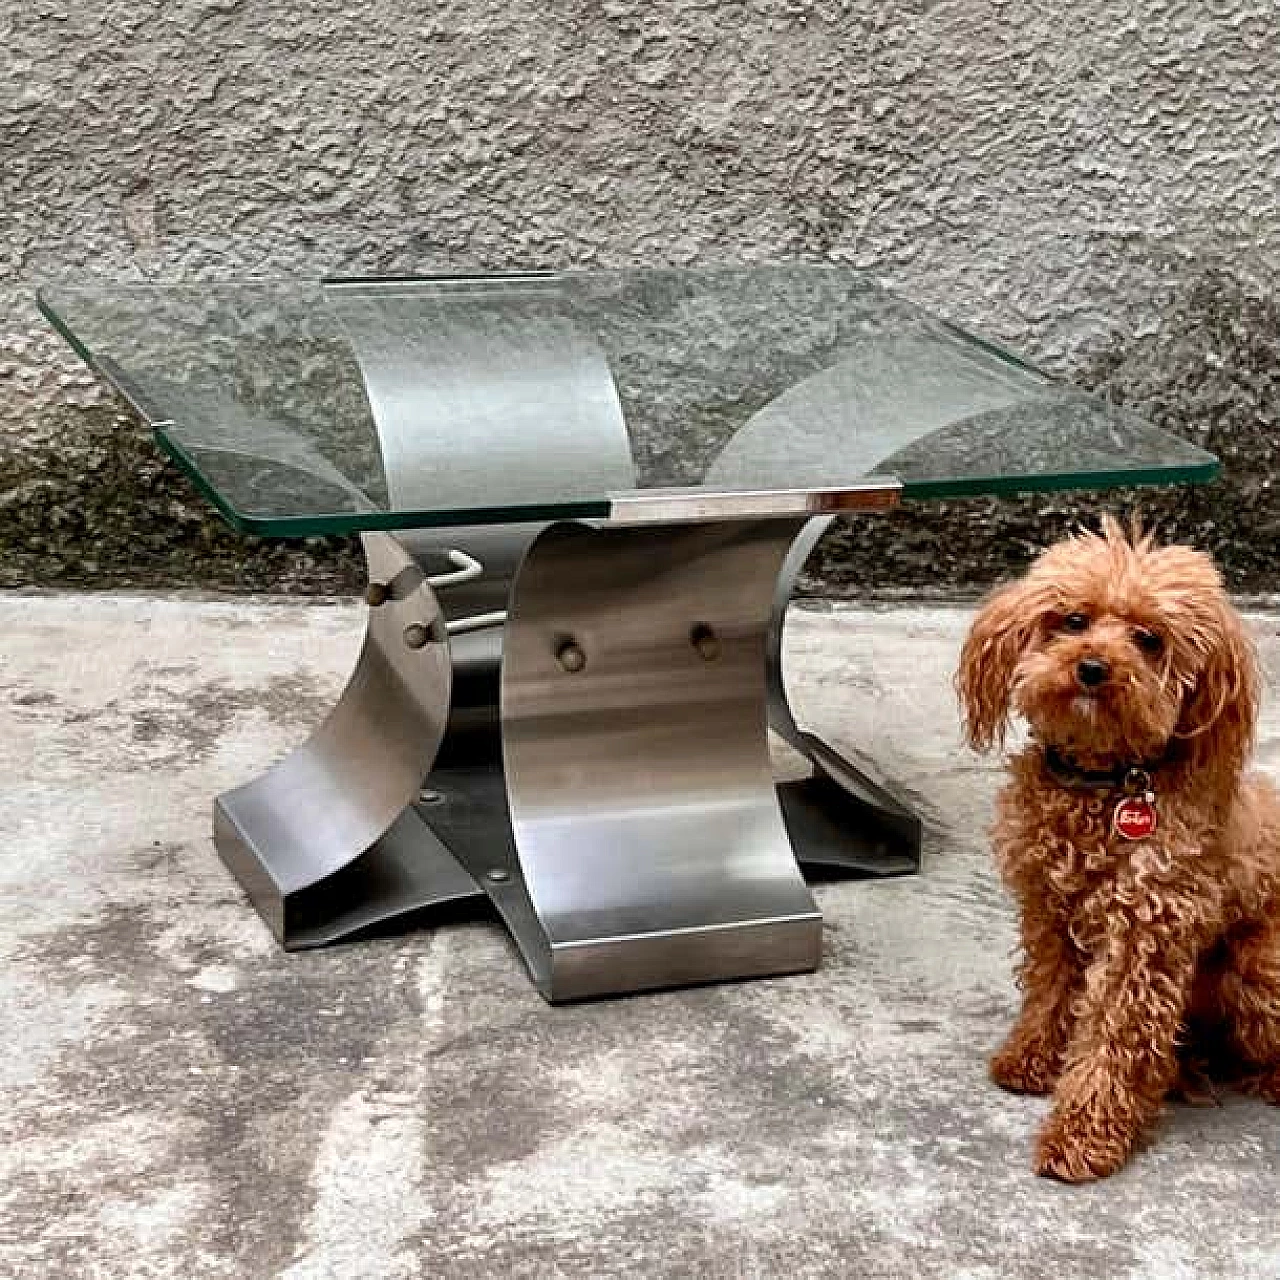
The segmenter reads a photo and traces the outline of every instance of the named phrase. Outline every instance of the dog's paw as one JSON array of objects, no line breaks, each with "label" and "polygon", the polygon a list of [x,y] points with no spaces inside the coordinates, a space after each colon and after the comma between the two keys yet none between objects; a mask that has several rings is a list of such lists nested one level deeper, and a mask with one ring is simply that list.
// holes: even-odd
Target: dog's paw
[{"label": "dog's paw", "polygon": [[1128,1159],[1133,1143],[1120,1128],[1101,1124],[1086,1110],[1054,1110],[1042,1129],[1036,1144],[1033,1168],[1038,1175],[1073,1184],[1091,1181],[1106,1177],[1118,1171]]},{"label": "dog's paw", "polygon": [[1042,1044],[1019,1037],[1011,1038],[995,1053],[990,1062],[990,1076],[997,1085],[1011,1092],[1034,1095],[1045,1095],[1053,1092],[1060,1070],[1059,1057]]}]

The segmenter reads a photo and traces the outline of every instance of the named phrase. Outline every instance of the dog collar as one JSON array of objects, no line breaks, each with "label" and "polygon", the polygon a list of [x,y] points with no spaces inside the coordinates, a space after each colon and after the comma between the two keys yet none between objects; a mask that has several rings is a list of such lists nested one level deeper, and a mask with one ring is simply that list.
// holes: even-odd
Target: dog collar
[{"label": "dog collar", "polygon": [[1087,770],[1055,747],[1049,746],[1044,749],[1044,761],[1049,772],[1060,784],[1071,789],[1109,791],[1121,790],[1123,794],[1117,800],[1112,813],[1112,832],[1124,839],[1131,841],[1142,840],[1154,834],[1158,826],[1158,816],[1151,774],[1156,764],[1122,763],[1109,770]]},{"label": "dog collar", "polygon": [[1093,770],[1085,768],[1056,746],[1049,745],[1044,748],[1044,762],[1049,773],[1062,785],[1075,789],[1108,790],[1122,789],[1129,793],[1150,790],[1151,776],[1157,766],[1156,762],[1122,762],[1106,770]]}]

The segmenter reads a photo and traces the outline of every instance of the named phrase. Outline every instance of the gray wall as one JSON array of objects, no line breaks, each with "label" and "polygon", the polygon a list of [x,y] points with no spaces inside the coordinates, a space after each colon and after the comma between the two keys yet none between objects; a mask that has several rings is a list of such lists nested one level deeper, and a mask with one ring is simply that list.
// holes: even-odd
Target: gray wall
[{"label": "gray wall", "polygon": [[1275,0],[1076,0],[1056,5],[1007,0],[716,3],[712,0],[446,0],[442,3],[214,0],[7,0],[0,17],[8,73],[0,87],[0,414],[23,438],[37,437],[51,407],[93,401],[99,393],[38,319],[30,295],[38,280],[80,275],[165,279],[252,273],[413,271],[426,268],[807,256],[846,260],[1062,369],[1113,331],[1154,324],[1171,289],[1211,261],[1264,281],[1280,259],[1280,59]]},{"label": "gray wall", "polygon": [[[354,547],[241,540],[230,533],[36,317],[30,296],[37,280],[75,276],[158,279],[805,256],[854,262],[921,300],[1121,399],[1226,458],[1227,480],[1206,490],[1140,495],[1144,520],[1215,553],[1236,589],[1275,591],[1280,519],[1280,315],[1273,284],[1280,247],[1280,51],[1275,0],[1071,0],[1056,7],[1016,0],[717,3],[713,0],[452,0],[413,7],[395,0],[180,0],[7,0],[0,14],[0,41],[12,68],[0,91],[0,177],[5,233],[0,242],[0,586],[201,586],[319,592],[353,590],[363,578]],[[957,504],[839,528],[819,549],[817,590],[955,589],[1006,574],[1091,505],[1046,501]]]}]

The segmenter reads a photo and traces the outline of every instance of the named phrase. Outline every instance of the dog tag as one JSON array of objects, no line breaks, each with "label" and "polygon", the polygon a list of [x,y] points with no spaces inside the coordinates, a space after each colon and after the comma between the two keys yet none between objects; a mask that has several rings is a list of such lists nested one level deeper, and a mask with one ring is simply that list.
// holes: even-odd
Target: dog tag
[{"label": "dog tag", "polygon": [[1155,833],[1158,823],[1154,794],[1149,791],[1141,795],[1126,796],[1117,803],[1113,815],[1113,831],[1124,839],[1131,841],[1146,839]]}]

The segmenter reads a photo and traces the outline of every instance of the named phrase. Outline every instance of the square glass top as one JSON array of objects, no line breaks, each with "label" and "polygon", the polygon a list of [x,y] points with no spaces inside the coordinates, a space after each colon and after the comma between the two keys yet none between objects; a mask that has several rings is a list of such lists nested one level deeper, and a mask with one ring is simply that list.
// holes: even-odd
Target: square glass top
[{"label": "square glass top", "polygon": [[1014,356],[919,309],[844,267],[796,264],[706,269],[653,269],[466,277],[46,288],[38,296],[44,314],[87,362],[144,414],[161,442],[234,527],[279,536],[578,517],[622,523],[813,512],[871,505],[886,495],[919,498],[1210,480],[1219,470],[1214,456],[1098,398],[1059,384]]}]

